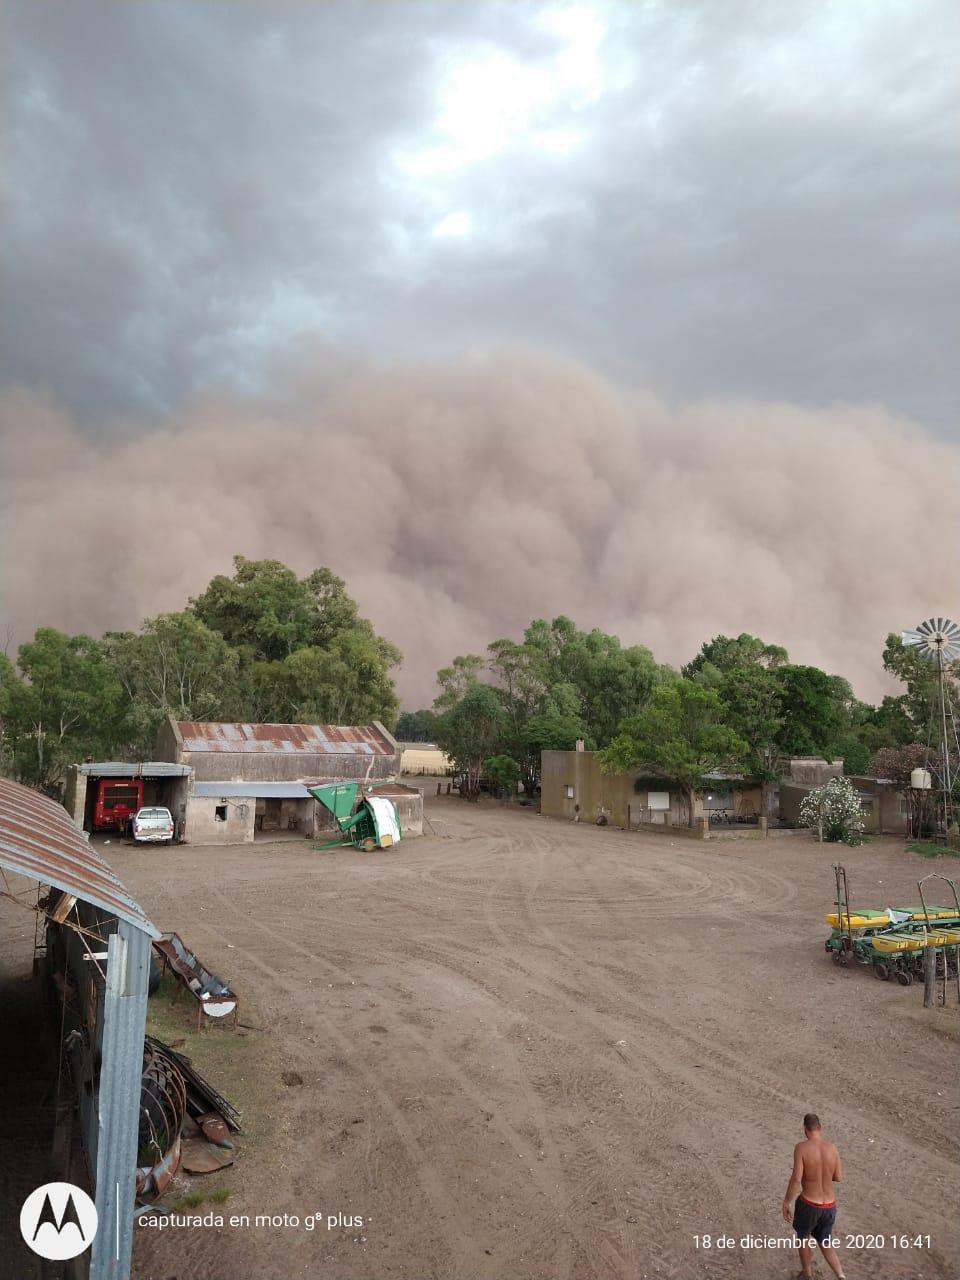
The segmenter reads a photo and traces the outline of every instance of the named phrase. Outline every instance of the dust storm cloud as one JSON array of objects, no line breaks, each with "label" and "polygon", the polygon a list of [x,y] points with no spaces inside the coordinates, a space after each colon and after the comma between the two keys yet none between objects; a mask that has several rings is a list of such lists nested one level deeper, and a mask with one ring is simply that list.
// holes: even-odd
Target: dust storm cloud
[{"label": "dust storm cloud", "polygon": [[4,552],[1,621],[20,642],[39,624],[92,632],[136,626],[145,616],[180,608],[237,554],[281,559],[302,572],[324,563],[344,577],[364,612],[406,655],[397,681],[405,706],[429,704],[435,670],[458,652],[483,652],[489,640],[518,632],[533,617],[568,613],[582,626],[601,626],[675,664],[690,658],[705,637],[748,630],[787,647],[795,660],[813,662],[849,677],[861,696],[876,698],[886,688],[879,658],[886,634],[933,614],[956,612],[959,449],[876,407],[808,409],[786,404],[704,402],[677,407],[606,382],[585,367],[525,349],[444,364],[342,365],[320,353],[282,371],[260,398],[206,396],[158,426],[129,423],[98,438],[82,431],[53,400],[31,391],[6,391],[0,398],[0,492]]}]

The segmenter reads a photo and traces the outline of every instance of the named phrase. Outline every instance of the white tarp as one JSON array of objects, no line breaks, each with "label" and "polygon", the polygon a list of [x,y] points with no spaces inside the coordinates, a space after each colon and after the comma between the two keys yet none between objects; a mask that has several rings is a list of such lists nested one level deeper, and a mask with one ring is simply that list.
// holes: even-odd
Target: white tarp
[{"label": "white tarp", "polygon": [[400,824],[396,808],[393,802],[384,797],[368,796],[366,802],[373,814],[377,830],[379,836],[390,835],[395,843],[399,842],[401,835]]}]

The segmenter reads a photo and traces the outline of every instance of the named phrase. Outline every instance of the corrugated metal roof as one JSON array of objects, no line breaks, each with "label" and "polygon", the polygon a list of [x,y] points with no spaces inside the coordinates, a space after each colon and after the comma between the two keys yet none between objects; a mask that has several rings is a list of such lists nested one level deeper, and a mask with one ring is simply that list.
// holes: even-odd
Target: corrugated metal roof
[{"label": "corrugated metal roof", "polygon": [[88,776],[103,777],[179,777],[188,775],[193,771],[189,765],[160,761],[140,762],[136,763],[109,761],[107,762],[86,762],[78,766],[78,772]]},{"label": "corrugated metal roof", "polygon": [[139,904],[131,898],[111,868],[96,854],[83,834],[59,804],[20,784],[0,778],[0,866],[57,888],[84,900],[156,937],[161,935],[147,918]]},{"label": "corrugated metal roof", "polygon": [[304,785],[294,782],[205,782],[194,782],[193,795],[204,797],[221,797],[312,799],[310,793]]},{"label": "corrugated metal roof", "polygon": [[344,727],[325,725],[176,722],[186,752],[250,753],[276,753],[312,755],[395,755],[393,743],[374,725]]}]

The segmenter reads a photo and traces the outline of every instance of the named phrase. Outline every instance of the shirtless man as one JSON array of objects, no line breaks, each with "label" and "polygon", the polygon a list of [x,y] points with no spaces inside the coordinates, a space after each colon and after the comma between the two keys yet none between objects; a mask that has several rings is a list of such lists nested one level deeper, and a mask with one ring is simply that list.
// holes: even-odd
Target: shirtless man
[{"label": "shirtless man", "polygon": [[836,1250],[827,1243],[832,1237],[836,1214],[836,1205],[833,1183],[842,1180],[842,1167],[837,1147],[823,1139],[819,1117],[809,1112],[803,1119],[805,1139],[795,1146],[793,1168],[782,1206],[783,1216],[800,1238],[799,1252],[803,1279],[808,1280],[812,1275],[812,1249],[809,1242],[815,1239],[827,1264],[840,1280],[844,1280],[844,1271]]}]

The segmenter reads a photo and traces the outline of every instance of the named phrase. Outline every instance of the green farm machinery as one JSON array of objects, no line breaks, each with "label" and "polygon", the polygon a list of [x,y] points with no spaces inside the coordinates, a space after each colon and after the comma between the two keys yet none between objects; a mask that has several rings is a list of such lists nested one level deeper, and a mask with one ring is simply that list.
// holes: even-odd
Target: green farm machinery
[{"label": "green farm machinery", "polygon": [[[854,909],[850,907],[846,869],[839,864],[834,867],[836,883],[836,910],[824,918],[833,929],[824,948],[837,965],[848,966],[851,962],[868,965],[879,980],[895,980],[906,987],[924,976],[924,948],[935,948],[936,972],[940,979],[957,976],[960,947],[960,900],[955,882],[942,876],[928,876],[918,881],[921,906],[881,909]],[[954,906],[935,906],[926,904],[924,883],[931,878],[943,879],[953,890]]]},{"label": "green farm machinery", "polygon": [[308,788],[312,795],[332,813],[340,832],[339,838],[315,845],[315,849],[322,850],[348,846],[353,846],[366,852],[392,847],[400,841],[402,833],[397,808],[388,797],[361,793],[360,785],[354,781]]}]

